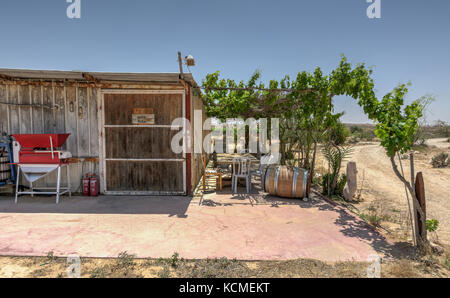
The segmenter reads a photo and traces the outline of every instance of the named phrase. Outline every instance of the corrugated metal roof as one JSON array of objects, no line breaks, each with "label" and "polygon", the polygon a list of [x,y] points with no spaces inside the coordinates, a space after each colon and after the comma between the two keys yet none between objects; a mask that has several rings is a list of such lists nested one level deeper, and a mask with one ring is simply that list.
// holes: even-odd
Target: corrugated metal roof
[{"label": "corrugated metal roof", "polygon": [[[178,83],[181,75],[177,73],[124,73],[102,72],[63,71],[47,70],[35,70],[13,69],[0,69],[0,74],[14,79],[53,80],[69,80],[86,81],[86,75],[99,81],[110,81],[133,82],[147,82],[170,83]],[[184,74],[184,79],[194,86],[198,86],[191,74]]]},{"label": "corrugated metal roof", "polygon": [[82,77],[82,72],[72,71],[65,71],[43,70],[34,70],[12,69],[0,69],[0,74],[13,78],[22,79],[58,79],[65,80],[63,79],[76,80],[84,80],[83,75]]}]

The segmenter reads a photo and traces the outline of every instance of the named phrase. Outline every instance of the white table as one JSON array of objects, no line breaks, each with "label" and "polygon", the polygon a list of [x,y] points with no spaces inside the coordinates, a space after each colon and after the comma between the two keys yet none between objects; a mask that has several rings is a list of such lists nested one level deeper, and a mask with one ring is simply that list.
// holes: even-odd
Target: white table
[{"label": "white table", "polygon": [[[18,168],[17,172],[15,202],[17,204],[19,194],[20,195],[31,195],[32,197],[35,195],[56,195],[56,204],[59,204],[59,200],[60,196],[64,194],[69,193],[69,197],[71,197],[70,171],[69,164],[17,164]],[[33,188],[33,183],[40,179],[44,178],[50,174],[55,171],[57,171],[57,183],[56,188],[47,187]],[[24,177],[30,184],[30,191],[19,191],[20,173],[23,172]],[[61,188],[61,169],[66,166],[67,174],[67,188]]]}]

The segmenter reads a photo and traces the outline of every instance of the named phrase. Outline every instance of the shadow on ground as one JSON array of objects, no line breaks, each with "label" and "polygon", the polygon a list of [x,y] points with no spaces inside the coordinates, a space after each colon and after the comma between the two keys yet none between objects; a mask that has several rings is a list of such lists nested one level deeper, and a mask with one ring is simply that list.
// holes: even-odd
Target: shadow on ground
[{"label": "shadow on ground", "polygon": [[414,248],[411,243],[405,242],[394,242],[390,241],[372,226],[339,205],[334,205],[325,201],[313,193],[307,201],[300,199],[281,198],[261,193],[256,189],[249,194],[233,194],[228,190],[218,193],[219,196],[213,196],[201,199],[200,205],[212,207],[225,206],[232,206],[235,204],[246,204],[250,206],[263,205],[267,205],[274,208],[278,208],[281,206],[297,206],[302,209],[309,208],[315,208],[321,211],[327,211],[336,212],[338,216],[334,223],[339,227],[340,232],[346,236],[359,239],[367,243],[381,256],[391,258],[408,258],[414,256]]},{"label": "shadow on ground", "polygon": [[0,196],[0,213],[41,213],[82,214],[165,214],[182,218],[187,216],[186,212],[192,200],[192,197],[174,196],[167,197],[161,196],[110,196],[88,197],[62,197],[59,204],[56,206],[54,197],[47,197],[43,196],[35,197],[20,197],[18,204],[14,204],[14,199],[11,197]]}]

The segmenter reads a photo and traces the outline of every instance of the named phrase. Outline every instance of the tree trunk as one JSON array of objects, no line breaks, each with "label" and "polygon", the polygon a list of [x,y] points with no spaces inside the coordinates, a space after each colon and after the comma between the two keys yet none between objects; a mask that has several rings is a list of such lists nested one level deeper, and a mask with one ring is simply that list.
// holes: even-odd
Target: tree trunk
[{"label": "tree trunk", "polygon": [[313,156],[310,172],[311,179],[314,178],[315,170],[316,153],[317,151],[317,142],[314,142]]},{"label": "tree trunk", "polygon": [[337,161],[336,168],[333,169],[334,174],[332,183],[331,184],[331,192],[332,194],[335,193],[339,177],[342,160],[342,153],[339,147],[333,144],[337,151],[338,149],[339,156],[339,160]]}]

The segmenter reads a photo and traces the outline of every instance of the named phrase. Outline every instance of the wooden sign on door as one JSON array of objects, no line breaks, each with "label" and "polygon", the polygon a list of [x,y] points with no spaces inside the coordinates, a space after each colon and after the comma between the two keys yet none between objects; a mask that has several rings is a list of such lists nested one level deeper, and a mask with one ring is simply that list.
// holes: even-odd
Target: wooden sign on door
[{"label": "wooden sign on door", "polygon": [[154,125],[155,123],[155,116],[154,112],[152,108],[135,108],[133,111],[132,120],[132,124],[135,125]]}]

